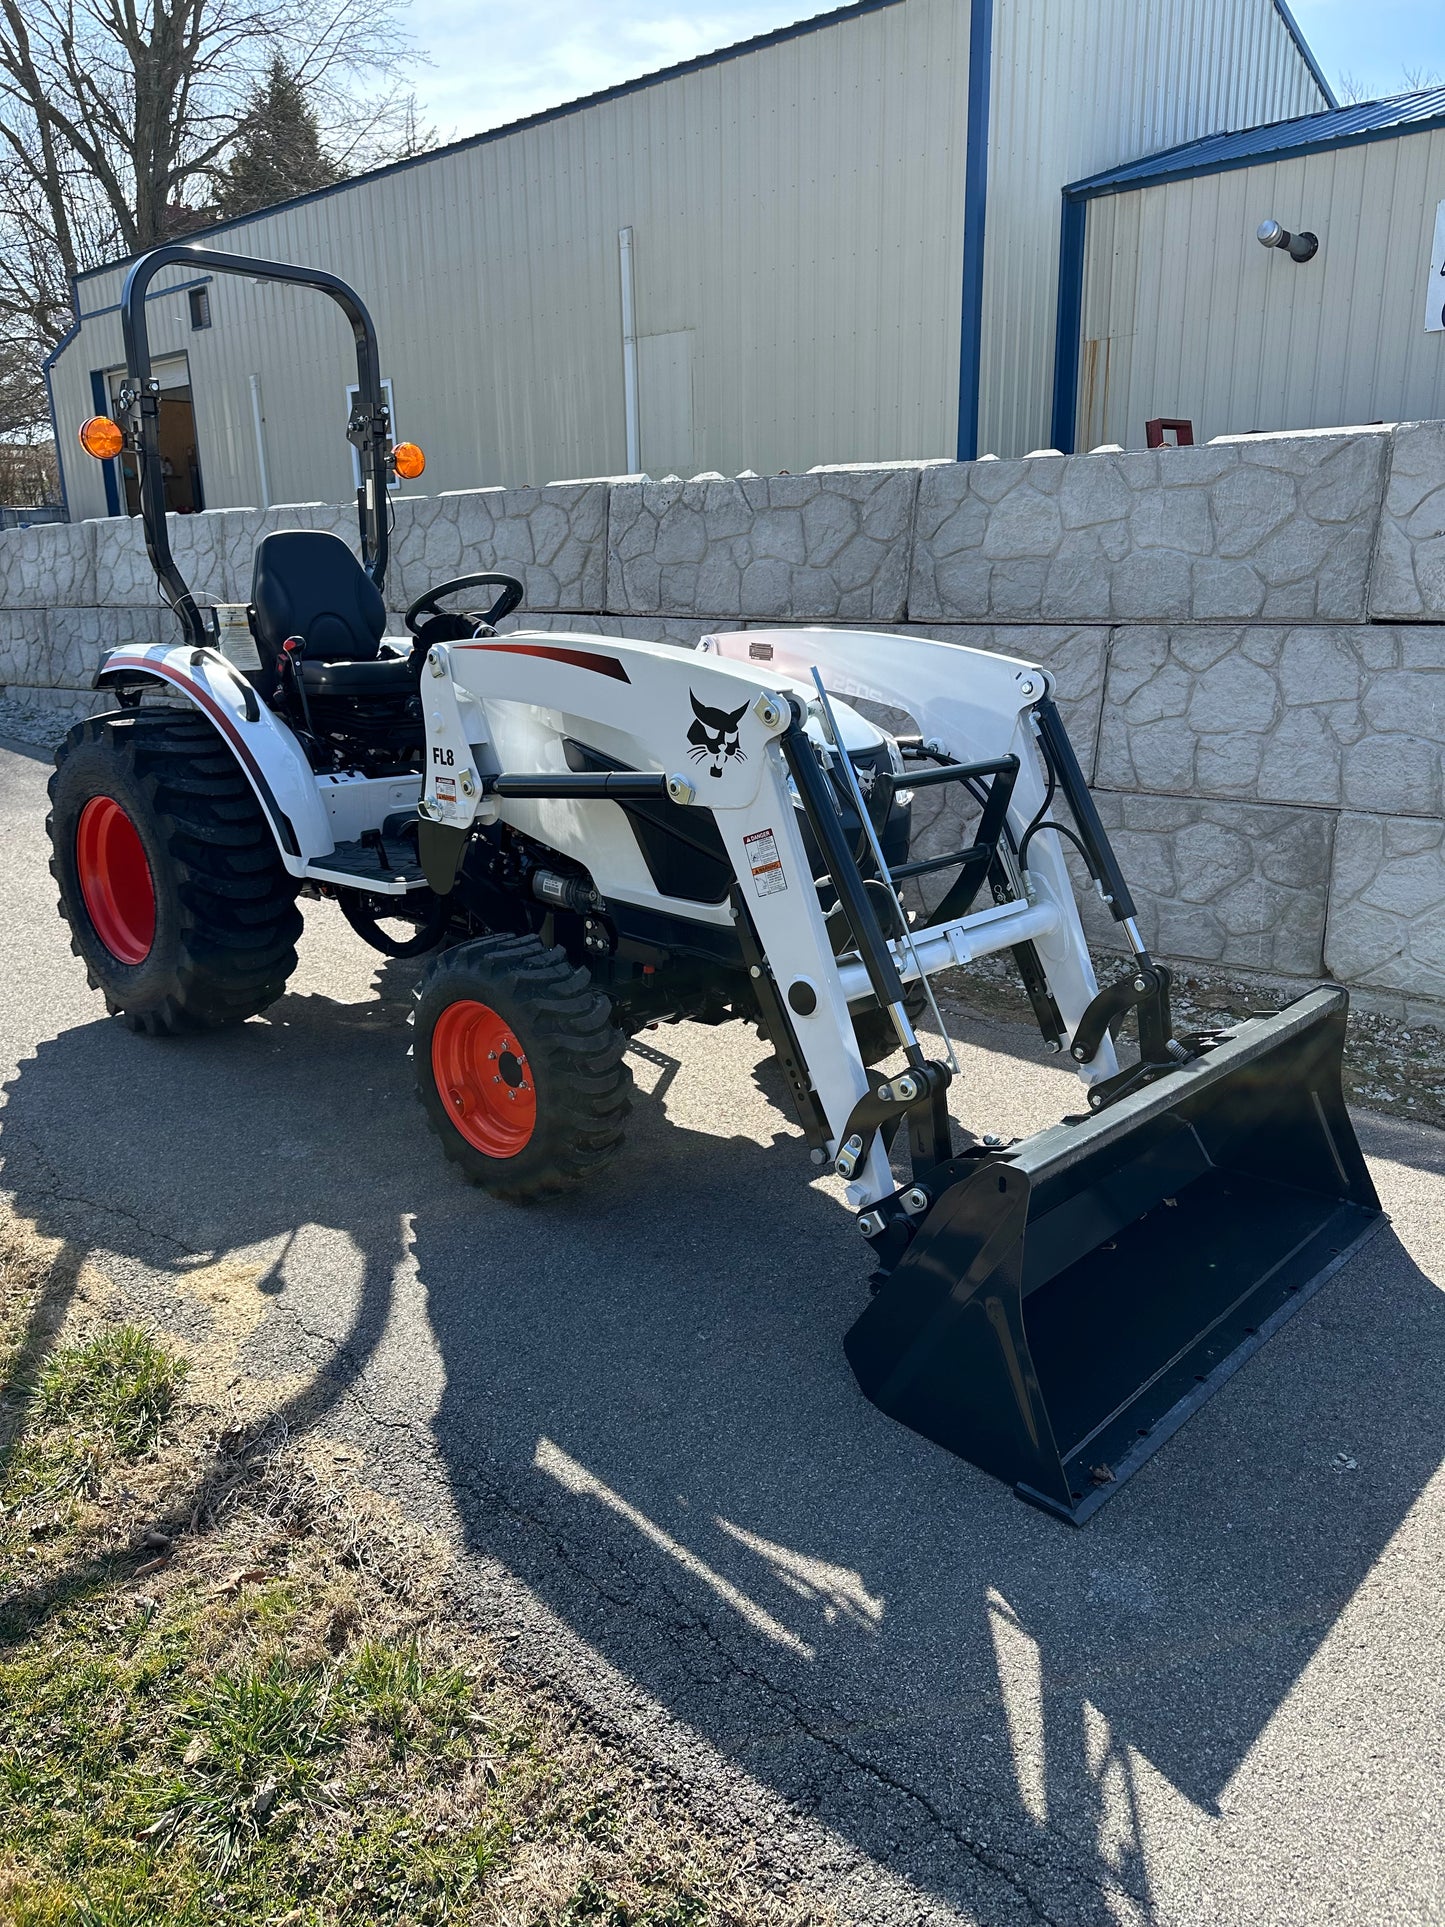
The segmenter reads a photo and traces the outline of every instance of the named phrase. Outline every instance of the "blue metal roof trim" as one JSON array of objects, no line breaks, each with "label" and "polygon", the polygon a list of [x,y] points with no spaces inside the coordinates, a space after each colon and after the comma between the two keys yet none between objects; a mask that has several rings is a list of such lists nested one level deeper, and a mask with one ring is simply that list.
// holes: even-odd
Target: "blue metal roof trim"
[{"label": "blue metal roof trim", "polygon": [[967,108],[963,252],[960,322],[960,366],[956,453],[959,462],[977,458],[983,326],[984,256],[988,199],[988,173],[994,0],[971,0]]},{"label": "blue metal roof trim", "polygon": [[[621,83],[524,118],[373,169],[327,187],[284,200],[242,216],[186,232],[182,238],[188,242],[202,240],[247,225],[278,212],[297,208],[412,168],[467,151],[625,97],[679,77],[704,70],[868,14],[903,4],[903,0],[853,0],[848,4]],[[132,254],[80,273],[76,280],[84,281],[140,258]]]},{"label": "blue metal roof trim", "polygon": [[1337,97],[1319,65],[1286,0],[1274,0],[1275,7],[1292,39],[1331,109],[1340,106]]},{"label": "blue metal roof trim", "polygon": [[1270,160],[1326,151],[1342,146],[1445,125],[1445,88],[1436,88],[1352,105],[1232,133],[1210,135],[1072,183],[1064,191],[1069,198],[1085,198],[1222,171]]}]

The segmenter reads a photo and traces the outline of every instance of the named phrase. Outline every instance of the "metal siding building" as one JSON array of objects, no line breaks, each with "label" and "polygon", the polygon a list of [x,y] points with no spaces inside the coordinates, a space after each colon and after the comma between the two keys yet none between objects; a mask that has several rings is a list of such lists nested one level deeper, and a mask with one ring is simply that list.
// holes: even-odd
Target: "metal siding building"
[{"label": "metal siding building", "polygon": [[[196,236],[203,244],[327,268],[355,284],[377,320],[398,432],[428,449],[424,492],[626,471],[631,453],[650,473],[802,469],[815,463],[973,454],[978,422],[985,446],[1018,453],[1047,436],[1061,187],[1073,172],[1149,152],[1183,132],[1246,126],[1329,98],[1279,0],[862,0],[839,11]],[[223,276],[199,288],[178,268],[151,300],[152,345],[175,410],[178,466],[191,461],[207,507],[343,498],[353,485],[341,437],[351,345],[341,317],[318,298]],[[52,356],[52,392],[72,516],[114,514],[124,507],[121,476],[70,454],[80,420],[109,406],[122,356],[118,307],[125,263],[80,278],[77,333]],[[630,435],[623,369],[621,230],[630,229],[636,317],[637,407]]]},{"label": "metal siding building", "polygon": [[979,449],[1015,455],[1049,443],[1057,302],[1059,193],[1063,183],[1211,132],[1231,131],[1309,113],[1329,100],[1314,69],[1303,60],[1293,24],[1275,7],[1243,7],[1224,0],[1000,0],[995,18]]},{"label": "metal siding building", "polygon": [[[1065,240],[1065,292],[1060,304],[1061,365],[1075,368],[1073,395],[1063,384],[1056,430],[1062,447],[1138,442],[1143,422],[1161,416],[1190,419],[1200,440],[1220,434],[1445,416],[1445,331],[1425,332],[1436,211],[1445,199],[1445,89],[1314,115],[1230,139],[1207,139],[1069,188]],[[1282,250],[1260,247],[1255,230],[1268,217],[1320,237],[1315,259],[1297,266]]]}]

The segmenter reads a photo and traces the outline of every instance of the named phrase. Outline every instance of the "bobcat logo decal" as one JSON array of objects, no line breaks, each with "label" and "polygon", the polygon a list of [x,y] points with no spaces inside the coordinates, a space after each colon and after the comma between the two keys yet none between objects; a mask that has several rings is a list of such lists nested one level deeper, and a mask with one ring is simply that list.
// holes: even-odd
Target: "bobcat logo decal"
[{"label": "bobcat logo decal", "polygon": [[747,760],[739,741],[739,724],[748,706],[746,701],[733,711],[729,712],[703,705],[691,690],[690,697],[695,719],[688,731],[689,757],[696,763],[708,762],[710,776],[720,779],[729,760]]}]

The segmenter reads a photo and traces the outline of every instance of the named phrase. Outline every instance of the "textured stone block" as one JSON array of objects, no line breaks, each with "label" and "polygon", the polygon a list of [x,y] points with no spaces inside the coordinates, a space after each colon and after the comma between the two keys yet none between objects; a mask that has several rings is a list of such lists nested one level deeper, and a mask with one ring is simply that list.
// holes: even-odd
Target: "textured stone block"
[{"label": "textured stone block", "polygon": [[1387,482],[1370,590],[1370,613],[1375,620],[1445,620],[1445,421],[1401,424],[1394,430]]},{"label": "textured stone block", "polygon": [[42,683],[48,681],[48,635],[45,611],[38,609],[15,609],[0,607],[0,686],[15,683]]},{"label": "textured stone block", "polygon": [[62,689],[89,689],[103,657],[112,650],[129,645],[144,647],[161,642],[176,643],[182,639],[179,622],[167,608],[56,608],[47,612],[48,647],[43,662],[45,674],[27,679]]},{"label": "textured stone block", "polygon": [[474,490],[428,497],[398,499],[387,590],[388,606],[401,610],[427,589],[462,574],[495,570],[517,575],[527,585],[525,607],[531,611],[596,610],[604,607],[609,487],[601,483],[569,483],[530,488]]},{"label": "textured stone block", "polygon": [[94,602],[94,551],[96,522],[76,524],[49,524],[0,532],[0,608],[42,608],[59,601],[75,604]]},{"label": "textured stone block", "polygon": [[[249,554],[265,522],[258,510],[241,508],[167,517],[168,538],[176,565],[195,598],[202,604],[241,599],[249,593]],[[90,523],[95,544],[93,597],[56,598],[74,604],[88,599],[103,607],[158,605],[163,599],[146,551],[140,518],[120,517]],[[246,588],[238,592],[235,578],[239,556],[245,556]]]},{"label": "textured stone block", "polygon": [[103,655],[118,647],[180,638],[175,619],[164,609],[109,609],[60,607],[44,611],[0,611],[0,684],[89,691]]},{"label": "textured stone block", "polygon": [[[1122,795],[1100,790],[1095,800],[1138,904],[1140,925],[1148,945],[1161,955],[1301,976],[1317,975],[1322,965],[1334,817],[1326,812],[1182,798]],[[1081,897],[1089,936],[1105,948],[1123,949],[1121,933],[1095,895]]]},{"label": "textured stone block", "polygon": [[1445,1000],[1445,822],[1346,813],[1341,816],[1336,830],[1325,960],[1330,971],[1342,981]]},{"label": "textured stone block", "polygon": [[698,615],[719,620],[760,619],[897,621],[904,613],[910,527],[920,469],[904,465],[895,468],[821,470],[807,475],[714,481],[620,484],[611,491],[607,592],[608,610],[620,613]]},{"label": "textured stone block", "polygon": [[1123,628],[1113,632],[1104,707],[1098,781],[1109,788],[1311,804],[1420,815],[1439,814],[1445,804],[1445,628],[1223,626]]},{"label": "textured stone block", "polygon": [[1363,620],[1365,583],[1380,512],[1387,441],[1383,434],[1355,433],[1253,438],[1196,449],[1038,458],[929,468],[920,481],[907,611],[912,620],[1176,621],[1244,619]]}]

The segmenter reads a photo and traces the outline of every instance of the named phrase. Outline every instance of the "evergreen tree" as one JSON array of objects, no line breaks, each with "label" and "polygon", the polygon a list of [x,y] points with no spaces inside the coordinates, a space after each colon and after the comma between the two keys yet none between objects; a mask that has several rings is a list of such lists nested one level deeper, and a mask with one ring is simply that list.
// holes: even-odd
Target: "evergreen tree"
[{"label": "evergreen tree", "polygon": [[342,175],[323,147],[319,123],[295,74],[279,53],[272,56],[265,79],[254,89],[239,139],[219,182],[217,213],[222,218],[236,217],[336,182]]}]

